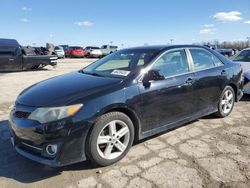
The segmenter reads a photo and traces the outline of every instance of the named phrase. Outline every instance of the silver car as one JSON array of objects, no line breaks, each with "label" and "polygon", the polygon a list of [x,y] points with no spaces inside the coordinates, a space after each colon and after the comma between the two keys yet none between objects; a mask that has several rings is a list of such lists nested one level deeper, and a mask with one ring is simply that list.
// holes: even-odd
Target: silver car
[{"label": "silver car", "polygon": [[250,48],[247,48],[243,50],[236,54],[232,59],[233,61],[238,62],[240,63],[243,69],[244,82],[244,86],[243,90],[245,94],[250,94]]},{"label": "silver car", "polygon": [[59,46],[56,46],[54,49],[54,51],[56,54],[58,58],[65,58],[65,53],[63,47]]}]

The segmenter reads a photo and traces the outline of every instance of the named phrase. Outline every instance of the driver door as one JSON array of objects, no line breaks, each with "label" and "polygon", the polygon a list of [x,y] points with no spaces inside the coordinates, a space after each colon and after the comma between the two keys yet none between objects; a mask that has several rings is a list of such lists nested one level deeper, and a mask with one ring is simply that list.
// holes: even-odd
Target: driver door
[{"label": "driver door", "polygon": [[21,50],[19,48],[9,47],[3,47],[5,48],[0,48],[0,71],[10,71],[21,70],[22,68],[22,57]]},{"label": "driver door", "polygon": [[142,132],[145,132],[183,120],[188,117],[192,116],[194,114],[195,110],[193,103],[194,99],[193,86],[193,73],[190,72],[190,67],[187,58],[186,54],[185,49],[174,49],[176,50],[167,51],[156,60],[151,69],[157,71],[163,79],[159,80],[153,80],[149,81],[149,84],[145,84],[143,81],[139,83],[139,88],[141,97],[140,108],[141,110]]}]

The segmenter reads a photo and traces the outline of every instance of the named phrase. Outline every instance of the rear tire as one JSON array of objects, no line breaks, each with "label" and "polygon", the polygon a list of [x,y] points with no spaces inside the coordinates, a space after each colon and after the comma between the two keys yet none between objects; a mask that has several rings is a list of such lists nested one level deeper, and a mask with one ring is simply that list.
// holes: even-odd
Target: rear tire
[{"label": "rear tire", "polygon": [[218,105],[218,111],[214,114],[217,116],[222,118],[228,116],[232,111],[234,106],[235,98],[235,94],[234,89],[230,86],[226,86],[223,91],[220,98]]},{"label": "rear tire", "polygon": [[111,112],[106,114],[105,114],[98,118],[92,129],[87,142],[86,151],[89,156],[90,160],[95,164],[99,166],[107,166],[112,164],[122,159],[126,155],[133,143],[134,137],[134,127],[132,122],[128,116],[123,113],[119,112]]}]

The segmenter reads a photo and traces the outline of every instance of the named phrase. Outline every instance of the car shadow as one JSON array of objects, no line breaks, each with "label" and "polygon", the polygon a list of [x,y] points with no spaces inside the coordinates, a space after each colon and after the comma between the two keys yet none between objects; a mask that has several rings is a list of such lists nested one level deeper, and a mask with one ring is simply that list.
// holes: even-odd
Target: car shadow
[{"label": "car shadow", "polygon": [[23,157],[16,152],[13,147],[10,141],[10,135],[8,125],[8,121],[0,121],[0,151],[1,149],[0,156],[0,177],[4,177],[8,179],[12,179],[22,183],[31,183],[39,181],[60,175],[64,171],[70,171],[87,170],[97,168],[88,161],[83,162],[71,165],[64,167],[54,168],[39,164]]},{"label": "car shadow", "polygon": [[242,99],[240,100],[243,101],[250,101],[250,95],[245,95],[247,94],[243,95]]},{"label": "car shadow", "polygon": [[42,67],[44,68],[40,68],[32,70],[26,70],[12,71],[0,71],[0,75],[5,75],[6,74],[13,73],[28,72],[32,72],[45,71],[49,71],[53,70],[48,68]]},{"label": "car shadow", "polygon": [[46,71],[50,71],[54,69],[45,68],[47,67],[41,67],[43,68],[39,68],[32,70],[25,70],[11,71],[0,71],[0,75],[3,75],[11,73],[27,72],[31,72]]}]

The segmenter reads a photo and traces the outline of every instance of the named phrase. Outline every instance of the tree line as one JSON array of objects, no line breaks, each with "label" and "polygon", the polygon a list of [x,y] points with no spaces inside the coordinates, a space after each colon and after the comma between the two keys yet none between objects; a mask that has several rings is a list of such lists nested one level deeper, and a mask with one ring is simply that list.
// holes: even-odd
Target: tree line
[{"label": "tree line", "polygon": [[229,41],[225,41],[221,42],[217,40],[212,40],[214,41],[206,41],[208,42],[203,41],[199,43],[195,43],[195,44],[204,45],[213,46],[217,46],[217,48],[225,49],[229,49],[242,50],[242,49],[250,47],[250,43],[249,39],[248,41],[232,41],[234,42]]}]

